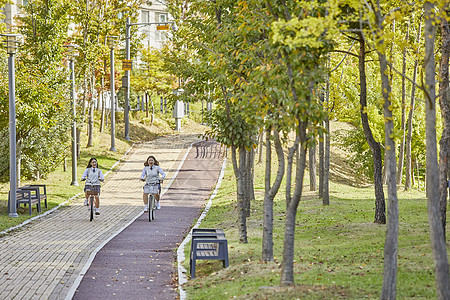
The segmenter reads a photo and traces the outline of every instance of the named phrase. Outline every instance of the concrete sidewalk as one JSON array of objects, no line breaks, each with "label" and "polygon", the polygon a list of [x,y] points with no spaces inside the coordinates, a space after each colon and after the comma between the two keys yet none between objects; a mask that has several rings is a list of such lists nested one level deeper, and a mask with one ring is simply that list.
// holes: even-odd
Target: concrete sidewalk
[{"label": "concrete sidewalk", "polygon": [[88,210],[83,204],[85,198],[75,200],[67,206],[60,209],[42,218],[32,222],[0,239],[0,299],[64,299],[71,287],[90,258],[91,253],[97,250],[139,216],[142,212],[142,183],[138,180],[145,160],[149,155],[154,155],[159,161],[167,176],[163,186],[169,184],[188,148],[193,143],[199,141],[196,134],[182,134],[159,138],[151,142],[136,145],[127,156],[125,162],[121,164],[119,170],[108,175],[103,186],[100,201],[100,216],[96,216],[92,222],[89,221]]}]

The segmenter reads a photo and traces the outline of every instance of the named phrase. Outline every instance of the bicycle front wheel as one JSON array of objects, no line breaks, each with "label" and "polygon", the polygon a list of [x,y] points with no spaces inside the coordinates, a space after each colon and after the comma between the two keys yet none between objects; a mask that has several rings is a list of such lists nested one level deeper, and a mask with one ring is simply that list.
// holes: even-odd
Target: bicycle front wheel
[{"label": "bicycle front wheel", "polygon": [[94,201],[93,196],[90,196],[90,221],[94,220],[93,219],[94,213]]},{"label": "bicycle front wheel", "polygon": [[153,221],[154,219],[155,221],[156,213],[156,200],[153,196],[153,204],[152,208],[153,207],[151,211]]},{"label": "bicycle front wheel", "polygon": [[149,206],[148,210],[148,214],[149,222],[153,221],[152,220],[153,205],[154,199],[153,195],[150,194],[149,197],[148,206]]}]

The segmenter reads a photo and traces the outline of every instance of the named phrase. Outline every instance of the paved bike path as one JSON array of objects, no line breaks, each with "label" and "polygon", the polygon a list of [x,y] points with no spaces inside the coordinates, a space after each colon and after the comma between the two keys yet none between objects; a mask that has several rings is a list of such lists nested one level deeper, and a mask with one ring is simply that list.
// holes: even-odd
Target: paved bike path
[{"label": "paved bike path", "polygon": [[[184,134],[164,136],[150,142],[135,145],[120,164],[119,169],[109,173],[102,188],[100,211],[101,215],[95,217],[94,221],[90,222],[87,208],[83,205],[84,197],[71,199],[58,209],[49,211],[39,218],[34,220],[19,228],[8,233],[0,238],[0,299],[44,299],[55,300],[64,299],[79,278],[85,267],[92,260],[93,254],[138,216],[142,213],[142,183],[138,180],[145,160],[151,153],[157,157],[167,175],[163,188],[173,179],[190,145],[199,141],[197,134]],[[47,190],[51,194],[52,187],[48,185]]]},{"label": "paved bike path", "polygon": [[[185,161],[170,187],[161,199],[161,209],[157,211],[156,220],[148,222],[148,214],[143,214],[103,247],[97,254],[74,294],[73,299],[178,299],[176,264],[176,249],[195,222],[208,198],[214,188],[220,173],[223,157],[222,149],[216,142],[202,142],[194,144]],[[138,177],[138,173],[133,176]]]}]

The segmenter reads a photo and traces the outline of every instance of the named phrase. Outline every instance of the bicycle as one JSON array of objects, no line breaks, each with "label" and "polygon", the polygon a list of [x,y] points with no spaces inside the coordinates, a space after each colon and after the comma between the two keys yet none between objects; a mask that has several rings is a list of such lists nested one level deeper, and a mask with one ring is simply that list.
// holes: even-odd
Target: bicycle
[{"label": "bicycle", "polygon": [[94,220],[93,219],[94,213],[94,206],[95,198],[98,194],[98,191],[94,191],[88,190],[86,192],[89,197],[89,203],[88,201],[90,216],[90,221]]},{"label": "bicycle", "polygon": [[[156,200],[154,194],[150,193],[148,195],[148,208],[149,222],[150,222],[156,218],[157,201]],[[162,182],[162,180],[160,180],[156,183],[148,183],[145,185],[153,185],[151,186],[160,185]]]},{"label": "bicycle", "polygon": [[153,194],[150,193],[149,196],[149,202],[148,200],[149,209],[148,214],[149,218],[149,222],[150,222],[156,218],[156,200]]}]

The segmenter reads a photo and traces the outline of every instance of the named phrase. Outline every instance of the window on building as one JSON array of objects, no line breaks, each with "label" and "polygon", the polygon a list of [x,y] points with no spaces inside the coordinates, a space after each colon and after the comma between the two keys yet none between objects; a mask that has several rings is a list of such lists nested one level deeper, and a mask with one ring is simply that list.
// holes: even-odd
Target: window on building
[{"label": "window on building", "polygon": [[[148,10],[142,10],[141,13],[141,22],[144,23],[149,23],[150,21],[150,15]],[[148,36],[150,32],[150,26],[143,26],[141,30]]]},{"label": "window on building", "polygon": [[164,13],[161,13],[157,14],[157,15],[159,22],[167,22],[167,14]]},{"label": "window on building", "polygon": [[[156,40],[157,41],[161,42],[166,41],[167,37],[166,32],[164,31],[157,31],[155,36]],[[168,18],[166,13],[156,13],[155,18],[157,21],[158,22],[163,23],[168,22]]]},{"label": "window on building", "polygon": [[149,11],[143,10],[141,16],[141,21],[144,22],[150,22],[149,15]]}]

